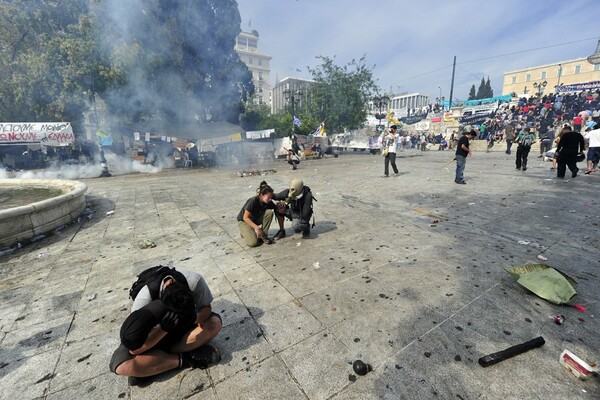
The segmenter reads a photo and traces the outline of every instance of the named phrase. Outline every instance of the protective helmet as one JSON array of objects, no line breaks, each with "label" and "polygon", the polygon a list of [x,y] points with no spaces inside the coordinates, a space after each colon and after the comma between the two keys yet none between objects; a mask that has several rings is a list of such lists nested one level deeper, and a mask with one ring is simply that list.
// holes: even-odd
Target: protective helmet
[{"label": "protective helmet", "polygon": [[303,182],[301,179],[295,178],[290,181],[289,197],[295,197],[301,194],[303,190]]}]

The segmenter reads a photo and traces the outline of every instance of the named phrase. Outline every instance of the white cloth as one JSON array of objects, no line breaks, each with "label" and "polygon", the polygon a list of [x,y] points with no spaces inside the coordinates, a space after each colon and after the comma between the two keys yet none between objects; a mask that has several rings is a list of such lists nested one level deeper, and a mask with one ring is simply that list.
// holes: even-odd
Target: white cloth
[{"label": "white cloth", "polygon": [[589,145],[589,147],[600,147],[600,129],[596,129],[588,132],[586,132],[585,137],[588,141]]}]

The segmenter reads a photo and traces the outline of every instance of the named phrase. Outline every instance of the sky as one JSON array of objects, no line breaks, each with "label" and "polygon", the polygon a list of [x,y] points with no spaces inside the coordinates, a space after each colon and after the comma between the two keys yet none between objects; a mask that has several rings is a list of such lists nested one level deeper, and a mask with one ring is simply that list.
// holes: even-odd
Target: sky
[{"label": "sky", "polygon": [[373,68],[373,74],[383,93],[417,92],[429,96],[431,102],[441,95],[448,99],[452,80],[453,56],[457,57],[453,98],[466,99],[472,85],[478,88],[482,77],[489,78],[495,95],[501,95],[504,72],[584,57],[593,54],[600,38],[600,0],[502,0],[457,0],[451,1],[417,0],[237,0],[242,21],[241,28],[245,32],[256,30],[259,34],[258,50],[271,56],[271,86],[284,77],[312,78],[306,67],[319,65],[318,56],[335,57],[336,64],[341,66],[365,56],[367,65]]}]

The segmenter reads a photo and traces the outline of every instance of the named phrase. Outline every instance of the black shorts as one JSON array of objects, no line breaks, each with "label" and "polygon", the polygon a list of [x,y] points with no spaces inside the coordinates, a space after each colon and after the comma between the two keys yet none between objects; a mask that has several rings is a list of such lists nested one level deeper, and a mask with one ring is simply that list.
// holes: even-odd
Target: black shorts
[{"label": "black shorts", "polygon": [[[110,371],[116,374],[116,368],[122,363],[135,357],[124,345],[120,344],[118,348],[114,351],[109,364]],[[181,332],[169,333],[153,348],[162,350],[166,352],[170,352],[171,347],[182,339],[184,335],[190,331],[193,327],[190,327]],[[222,325],[222,317],[217,313],[211,311],[211,317],[214,316],[218,317]]]}]

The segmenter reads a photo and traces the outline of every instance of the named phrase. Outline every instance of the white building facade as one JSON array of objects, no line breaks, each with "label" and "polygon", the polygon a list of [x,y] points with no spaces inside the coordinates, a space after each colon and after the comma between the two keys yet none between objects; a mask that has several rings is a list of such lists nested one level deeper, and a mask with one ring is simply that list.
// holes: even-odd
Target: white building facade
[{"label": "white building facade", "polygon": [[271,89],[270,84],[270,61],[272,57],[259,51],[258,46],[259,36],[258,31],[254,30],[251,32],[241,32],[236,39],[235,50],[244,64],[246,65],[252,74],[255,88],[255,92],[253,100],[254,104],[265,104],[269,105],[271,103],[270,94]]}]

